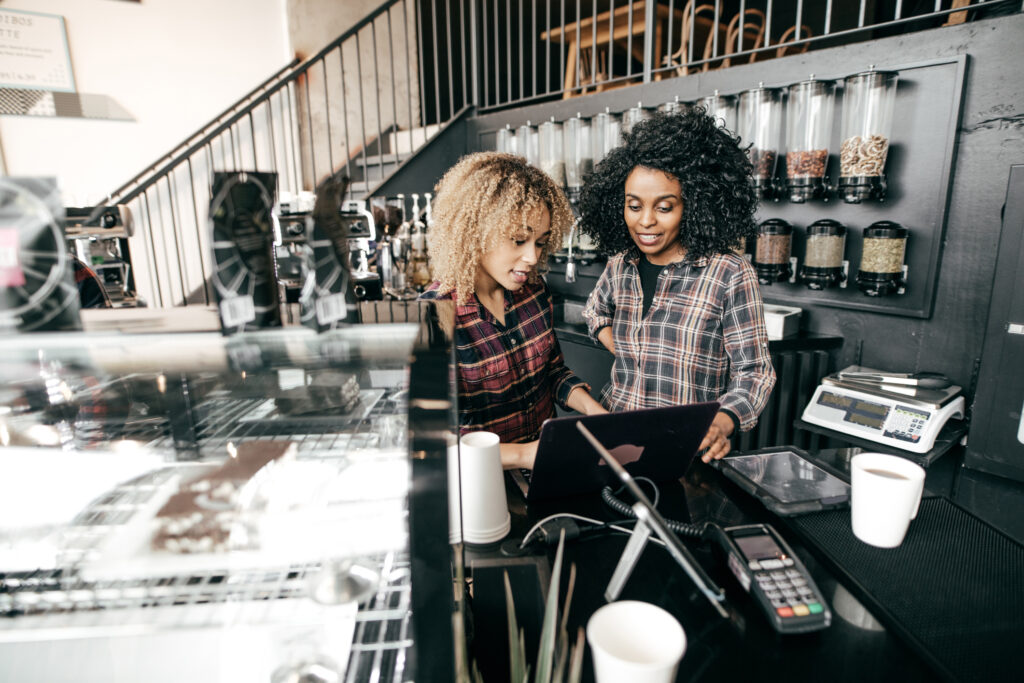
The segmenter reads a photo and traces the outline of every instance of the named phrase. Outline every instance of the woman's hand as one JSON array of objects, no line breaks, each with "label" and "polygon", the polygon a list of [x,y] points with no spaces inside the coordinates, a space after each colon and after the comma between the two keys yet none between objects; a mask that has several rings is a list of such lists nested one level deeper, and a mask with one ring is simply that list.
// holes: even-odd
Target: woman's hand
[{"label": "woman's hand", "polygon": [[500,444],[501,462],[503,469],[515,469],[520,468],[532,470],[536,456],[539,443],[539,440],[523,443],[504,443]]},{"label": "woman's hand", "polygon": [[726,413],[718,412],[715,417],[712,424],[700,445],[698,451],[705,451],[701,457],[703,462],[708,463],[713,459],[722,459],[731,449],[731,443],[729,439],[735,427],[733,420]]}]

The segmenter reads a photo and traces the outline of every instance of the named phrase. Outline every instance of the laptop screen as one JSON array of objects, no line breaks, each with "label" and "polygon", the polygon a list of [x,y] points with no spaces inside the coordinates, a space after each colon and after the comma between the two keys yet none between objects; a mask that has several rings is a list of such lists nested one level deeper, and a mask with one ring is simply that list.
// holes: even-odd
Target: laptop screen
[{"label": "laptop screen", "polygon": [[679,480],[685,473],[720,406],[717,402],[681,405],[587,416],[573,416],[550,419],[542,427],[535,464],[529,482],[528,501],[600,491],[605,485],[612,485],[619,480],[576,428],[576,423],[582,421],[593,434],[634,477],[646,477],[656,481]]}]

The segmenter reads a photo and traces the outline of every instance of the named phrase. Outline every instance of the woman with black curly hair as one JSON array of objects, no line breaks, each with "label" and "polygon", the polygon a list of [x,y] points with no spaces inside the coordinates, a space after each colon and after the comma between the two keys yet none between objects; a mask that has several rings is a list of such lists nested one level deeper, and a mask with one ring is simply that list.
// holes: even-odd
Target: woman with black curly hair
[{"label": "woman with black curly hair", "polygon": [[718,400],[722,406],[700,448],[705,462],[723,457],[731,448],[729,438],[736,429],[752,429],[776,381],[768,350],[761,295],[754,268],[732,250],[754,233],[757,200],[752,184],[750,163],[735,137],[718,127],[700,108],[680,114],[658,114],[634,127],[586,180],[581,199],[582,229],[610,259],[583,312],[591,335],[615,355],[610,381],[600,396],[605,407],[617,411]]},{"label": "woman with black curly hair", "polygon": [[572,214],[564,193],[546,174],[515,155],[486,152],[465,156],[437,183],[431,232],[431,251],[435,281],[419,298],[430,300],[454,300],[460,432],[489,430],[500,436],[502,466],[532,468],[542,423],[555,415],[555,404],[587,414],[606,411],[589,393],[589,387],[566,367],[553,327],[553,308],[547,289],[538,272],[571,224]]}]

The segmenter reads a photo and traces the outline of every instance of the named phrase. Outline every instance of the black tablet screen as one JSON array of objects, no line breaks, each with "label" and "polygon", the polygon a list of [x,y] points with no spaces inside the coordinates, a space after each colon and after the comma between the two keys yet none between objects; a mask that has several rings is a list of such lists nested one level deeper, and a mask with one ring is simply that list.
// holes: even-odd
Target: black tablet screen
[{"label": "black tablet screen", "polygon": [[809,501],[841,500],[849,497],[849,485],[813,463],[790,451],[774,452],[731,457],[720,461],[721,467],[729,467],[760,489],[783,503],[796,503]]}]

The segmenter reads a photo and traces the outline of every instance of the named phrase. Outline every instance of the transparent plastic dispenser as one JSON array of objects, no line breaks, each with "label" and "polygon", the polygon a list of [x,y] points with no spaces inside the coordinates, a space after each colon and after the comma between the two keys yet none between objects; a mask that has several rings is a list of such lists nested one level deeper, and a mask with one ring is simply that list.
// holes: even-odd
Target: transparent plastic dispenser
[{"label": "transparent plastic dispenser", "polygon": [[824,196],[827,189],[827,169],[833,122],[835,83],[831,81],[817,81],[812,76],[809,80],[790,86],[788,90],[787,120],[787,143],[786,164],[788,197],[791,202],[799,203]]},{"label": "transparent plastic dispenser", "polygon": [[885,296],[894,293],[903,293],[906,282],[907,269],[904,262],[909,231],[897,223],[889,221],[880,221],[864,228],[861,263],[855,280],[864,294],[874,297]]},{"label": "transparent plastic dispenser", "polygon": [[866,200],[883,200],[886,193],[886,179],[884,171],[891,140],[898,77],[895,72],[877,71],[872,70],[845,78],[841,132],[839,194],[848,203],[859,203]]},{"label": "transparent plastic dispenser", "polygon": [[756,245],[754,257],[754,264],[758,277],[758,281],[763,284],[769,284],[780,281],[789,280],[793,274],[791,258],[792,244],[792,226],[786,221],[779,219],[769,219],[760,224],[758,228]]},{"label": "transparent plastic dispenser", "polygon": [[799,277],[810,290],[819,290],[844,284],[846,280],[846,263],[843,258],[847,231],[845,226],[833,219],[823,219],[810,224],[806,230],[805,253],[803,262],[799,270]]},{"label": "transparent plastic dispenser", "polygon": [[565,187],[566,183],[565,164],[563,158],[563,129],[561,124],[554,121],[553,116],[552,119],[541,124],[538,131],[539,139],[539,167],[546,173],[561,187]]},{"label": "transparent plastic dispenser", "polygon": [[591,120],[591,127],[593,147],[592,159],[594,165],[598,164],[611,150],[619,146],[621,142],[622,125],[618,116],[611,113],[607,107],[605,112],[597,113]]},{"label": "transparent plastic dispenser", "polygon": [[642,102],[638,102],[636,106],[629,109],[623,114],[622,125],[622,130],[623,134],[631,132],[634,126],[650,117],[650,113],[643,107]]},{"label": "transparent plastic dispenser", "polygon": [[666,102],[658,106],[658,111],[665,113],[672,113],[674,114],[681,113],[687,110],[688,106],[685,102],[680,102],[678,94],[672,101]]},{"label": "transparent plastic dispenser", "polygon": [[776,194],[774,183],[774,175],[781,145],[782,121],[782,91],[778,89],[760,87],[741,93],[739,100],[739,133],[742,145],[750,145],[748,152],[753,168],[754,187],[762,198],[774,198]]},{"label": "transparent plastic dispenser", "polygon": [[578,115],[564,122],[563,139],[564,150],[563,155],[567,196],[575,214],[578,210],[578,205],[584,177],[593,170],[593,147],[590,121],[583,119]]},{"label": "transparent plastic dispenser", "polygon": [[505,129],[499,129],[496,134],[496,151],[502,153],[517,154],[516,138],[515,133],[511,128],[511,124],[506,124]]},{"label": "transparent plastic dispenser", "polygon": [[518,127],[516,133],[517,153],[526,159],[529,164],[539,166],[539,139],[538,131],[531,124],[529,120],[524,125]]},{"label": "transparent plastic dispenser", "polygon": [[713,95],[702,98],[698,102],[698,106],[704,108],[707,114],[713,118],[720,127],[734,133],[737,129],[737,119],[736,102],[735,97],[726,95],[720,95],[718,90],[715,90]]}]

